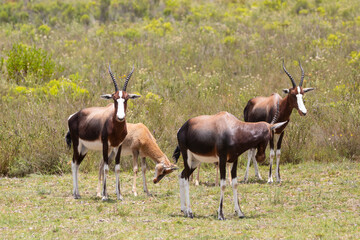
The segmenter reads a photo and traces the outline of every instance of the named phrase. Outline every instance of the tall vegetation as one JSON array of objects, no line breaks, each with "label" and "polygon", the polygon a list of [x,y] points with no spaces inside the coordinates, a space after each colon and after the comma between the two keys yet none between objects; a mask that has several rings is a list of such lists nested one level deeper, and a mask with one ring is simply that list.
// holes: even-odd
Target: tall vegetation
[{"label": "tall vegetation", "polygon": [[[64,139],[67,128],[67,117],[81,108],[91,106],[104,106],[109,103],[100,100],[99,95],[113,90],[106,66],[110,62],[118,80],[122,82],[134,63],[136,69],[128,90],[140,93],[143,97],[135,103],[129,103],[127,121],[132,122],[142,122],[152,130],[161,148],[169,157],[176,144],[176,131],[188,118],[202,114],[213,114],[219,111],[228,111],[242,119],[242,111],[249,99],[259,95],[270,95],[292,85],[281,69],[281,60],[285,59],[286,67],[297,80],[301,74],[296,61],[301,61],[305,71],[304,87],[313,87],[317,90],[308,94],[305,99],[309,114],[303,118],[294,112],[284,139],[282,160],[294,163],[305,161],[337,161],[345,158],[358,160],[360,155],[360,88],[359,84],[360,68],[360,27],[359,2],[355,0],[280,0],[249,1],[237,0],[218,1],[160,0],[138,0],[60,1],[39,0],[35,1],[5,1],[0,6],[0,89],[1,96],[0,137],[0,175],[21,176],[31,172],[52,173],[62,173],[70,170],[68,163],[71,159],[71,152],[66,149]],[[100,155],[90,152],[81,170],[91,171],[98,165]],[[122,161],[123,167],[128,167],[126,162]]]}]

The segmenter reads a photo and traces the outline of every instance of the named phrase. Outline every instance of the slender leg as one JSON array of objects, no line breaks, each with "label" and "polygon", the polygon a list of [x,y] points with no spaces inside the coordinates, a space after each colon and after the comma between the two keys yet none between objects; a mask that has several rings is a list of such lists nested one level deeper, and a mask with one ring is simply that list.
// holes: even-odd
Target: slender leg
[{"label": "slender leg", "polygon": [[195,182],[195,186],[199,186],[199,176],[200,170],[200,166],[199,164],[197,171],[196,179]]},{"label": "slender leg", "polygon": [[102,200],[104,201],[108,199],[108,197],[106,185],[106,181],[109,170],[109,165],[108,167],[109,159],[109,154],[110,152],[108,147],[108,143],[107,141],[103,141],[103,151],[104,169],[103,183],[102,196]]},{"label": "slender leg", "polygon": [[244,218],[244,214],[242,212],[240,208],[237,191],[238,182],[237,181],[237,162],[238,160],[236,159],[233,164],[231,171],[232,185],[233,190],[233,194],[234,208],[236,213],[239,218]]},{"label": "slender leg", "polygon": [[120,185],[120,160],[121,150],[122,146],[120,145],[117,150],[116,156],[115,159],[115,166],[116,184],[116,189],[117,199],[122,201],[123,199],[122,194],[121,196]]},{"label": "slender leg", "polygon": [[103,184],[102,199],[104,201],[108,199],[108,197],[106,187],[106,179],[109,171],[109,167],[108,164],[104,163],[104,169],[103,173],[104,171]]},{"label": "slender leg", "polygon": [[136,181],[138,169],[138,162],[137,164],[138,157],[138,153],[137,151],[133,151],[132,153],[133,157],[133,174],[134,172],[133,181],[132,191],[135,197],[136,195],[137,197],[136,186]]},{"label": "slender leg", "polygon": [[193,218],[193,214],[190,206],[189,187],[189,179],[186,179],[186,177],[184,182],[185,196],[185,203],[186,205],[185,216],[192,218]]},{"label": "slender leg", "polygon": [[187,153],[186,151],[182,151],[182,154],[184,162],[184,167],[183,171],[179,174],[179,182],[180,196],[181,212],[183,212],[185,216],[186,218],[187,216],[185,200],[186,196],[185,195],[185,183],[186,179],[189,180],[189,168],[187,158],[188,158]]},{"label": "slender leg", "polygon": [[218,212],[218,219],[221,220],[225,220],[223,212],[223,208],[224,194],[226,186],[226,160],[227,154],[225,153],[226,154],[221,154],[219,158],[219,162],[220,178],[220,191],[221,189],[220,202]]},{"label": "slender leg", "polygon": [[151,196],[151,195],[148,190],[147,186],[146,177],[146,159],[144,156],[141,160],[142,175],[143,181],[143,189],[145,193],[149,196]]},{"label": "slender leg", "polygon": [[78,186],[78,173],[79,165],[73,162],[72,163],[72,167],[73,183],[73,193],[74,199],[79,199],[80,197]]},{"label": "slender leg", "polygon": [[180,196],[180,202],[181,208],[181,212],[185,213],[186,209],[185,202],[185,178],[182,178],[183,174],[184,176],[183,172],[186,170],[184,169],[182,173],[180,173],[178,177],[179,177]]},{"label": "slender leg", "polygon": [[249,149],[248,152],[248,158],[246,170],[244,178],[244,182],[248,182],[249,169],[251,161],[255,152],[255,149]]},{"label": "slender leg", "polygon": [[270,140],[270,157],[269,155],[270,163],[269,172],[268,183],[273,183],[272,172],[273,159],[275,155],[274,148],[274,140],[273,135],[274,137],[274,132],[272,132],[272,136]]},{"label": "slender leg", "polygon": [[104,169],[104,163],[102,159],[99,167],[98,185],[97,188],[97,197],[101,197],[101,182],[102,182],[104,175],[103,177]]},{"label": "slender leg", "polygon": [[229,179],[228,177],[229,181],[229,185],[233,184],[232,183],[231,170],[233,166],[232,164],[227,164]]},{"label": "slender leg", "polygon": [[219,164],[217,163],[215,163],[216,167],[216,175],[215,182],[215,186],[219,186]]},{"label": "slender leg", "polygon": [[276,168],[276,178],[278,183],[282,182],[281,181],[280,174],[280,163],[281,149],[281,145],[284,134],[284,130],[280,135],[280,136],[277,143],[276,160],[277,167]]},{"label": "slender leg", "polygon": [[255,158],[255,151],[253,154],[253,162],[255,170],[255,175],[258,180],[262,180],[262,178],[260,174],[257,162]]},{"label": "slender leg", "polygon": [[78,143],[74,141],[73,148],[74,149],[73,156],[72,166],[73,184],[73,195],[74,199],[78,199],[81,198],[80,193],[79,195],[78,178],[78,172],[79,166],[82,161],[86,155],[87,151],[86,147],[80,146],[79,145],[79,149],[77,145]]},{"label": "slender leg", "polygon": [[193,159],[192,155],[189,151],[185,152],[183,151],[182,153],[184,161],[184,169],[180,175],[179,177],[180,193],[181,209],[184,213],[185,217],[188,217],[193,218],[193,214],[190,206],[189,187],[189,178],[192,173],[200,163],[194,159]]},{"label": "slender leg", "polygon": [[[101,197],[102,196],[101,189],[102,183],[104,176],[104,163],[103,159],[101,159],[99,167],[98,185],[97,188],[97,197]],[[108,158],[109,160],[110,161],[114,159],[115,155],[116,154],[112,151]]]}]

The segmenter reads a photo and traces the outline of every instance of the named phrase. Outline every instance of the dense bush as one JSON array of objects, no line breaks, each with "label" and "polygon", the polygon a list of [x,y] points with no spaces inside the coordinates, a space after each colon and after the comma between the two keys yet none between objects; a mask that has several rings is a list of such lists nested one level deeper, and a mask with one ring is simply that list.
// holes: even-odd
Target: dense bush
[{"label": "dense bush", "polygon": [[[14,44],[12,48],[9,52],[7,56],[6,65],[8,76],[8,82],[14,82],[19,85],[25,85],[40,84],[48,81],[52,76],[54,72],[55,68],[55,64],[50,55],[45,51],[39,48],[34,47],[30,47],[24,44]],[[46,27],[43,28],[46,29]]]},{"label": "dense bush", "polygon": [[[124,81],[126,75],[134,63],[135,71],[128,87],[129,92],[139,92],[143,97],[129,104],[127,118],[128,122],[142,122],[151,130],[162,150],[170,157],[176,145],[176,132],[185,121],[193,116],[228,111],[242,120],[243,109],[250,98],[275,92],[282,94],[281,89],[292,87],[281,67],[282,58],[298,83],[300,76],[297,60],[301,60],[305,71],[304,87],[314,87],[315,91],[308,93],[305,98],[308,115],[301,118],[295,110],[284,137],[282,161],[293,163],[304,161],[336,161],[345,158],[358,160],[360,155],[359,79],[360,73],[359,43],[360,27],[359,2],[354,0],[329,1],[309,0],[280,1],[276,0],[257,1],[151,0],[137,0],[57,1],[42,0],[38,1],[6,1],[0,5],[0,88],[2,114],[0,118],[0,175],[21,176],[31,172],[54,173],[68,172],[72,153],[65,148],[64,136],[67,131],[67,117],[85,106],[104,106],[110,102],[99,99],[100,94],[110,93],[114,90],[106,68],[110,62],[120,86]],[[89,153],[82,164],[81,170],[91,171],[97,168],[101,153]],[[131,162],[126,158],[121,162],[123,169],[130,169]]]}]

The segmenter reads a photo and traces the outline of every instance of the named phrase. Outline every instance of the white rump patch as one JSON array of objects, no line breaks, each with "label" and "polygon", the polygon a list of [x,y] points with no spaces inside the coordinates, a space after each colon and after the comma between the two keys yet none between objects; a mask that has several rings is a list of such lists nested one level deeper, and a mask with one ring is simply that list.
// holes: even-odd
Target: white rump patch
[{"label": "white rump patch", "polygon": [[77,113],[75,113],[71,114],[68,118],[68,120],[70,120],[72,116],[76,114]]},{"label": "white rump patch", "polygon": [[304,114],[308,113],[307,112],[307,110],[304,104],[303,100],[303,96],[300,92],[300,88],[299,86],[297,87],[298,93],[296,96],[297,98],[298,109]]}]

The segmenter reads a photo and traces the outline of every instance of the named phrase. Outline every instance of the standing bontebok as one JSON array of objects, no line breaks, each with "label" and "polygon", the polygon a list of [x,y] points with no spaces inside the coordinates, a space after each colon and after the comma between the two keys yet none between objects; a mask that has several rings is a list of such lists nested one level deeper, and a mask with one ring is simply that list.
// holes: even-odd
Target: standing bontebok
[{"label": "standing bontebok", "polygon": [[[277,142],[276,159],[276,178],[277,182],[281,182],[280,175],[280,171],[279,167],[281,151],[281,145],[284,134],[284,130],[288,123],[293,109],[296,109],[301,116],[305,116],[307,114],[307,110],[304,104],[303,97],[305,93],[315,89],[313,88],[303,88],[302,86],[304,79],[304,71],[299,61],[299,65],[301,70],[301,79],[299,84],[297,87],[293,78],[286,69],[283,61],[283,69],[284,71],[290,79],[293,87],[282,91],[288,95],[284,98],[275,93],[268,97],[257,97],[249,100],[244,110],[244,120],[247,122],[256,122],[263,121],[270,122],[274,115],[276,110],[276,103],[279,102],[279,112],[278,121],[286,121],[287,123],[283,126],[275,130],[275,133],[280,135]],[[244,181],[248,182],[248,173],[251,160],[252,160],[255,168],[255,174],[257,178],[262,179],[258,170],[258,166],[255,157],[255,148],[248,151],[248,161]],[[270,165],[268,181],[269,183],[273,183],[272,170],[273,159],[275,155],[274,148],[274,133],[270,140]]]},{"label": "standing bontebok", "polygon": [[134,70],[134,67],[131,72],[127,77],[122,90],[119,90],[115,79],[112,73],[109,64],[109,73],[115,87],[115,92],[112,94],[106,94],[101,96],[101,98],[108,99],[113,99],[113,102],[105,107],[93,107],[83,109],[71,115],[68,119],[68,124],[69,130],[66,136],[66,142],[70,149],[72,141],[73,147],[72,174],[73,174],[73,195],[75,199],[81,198],[80,197],[78,186],[78,172],[79,166],[89,150],[103,151],[104,169],[103,187],[102,194],[102,199],[105,200],[108,198],[106,184],[106,178],[109,171],[108,162],[108,156],[113,150],[116,154],[115,160],[116,186],[117,199],[122,200],[120,189],[119,177],[120,171],[120,164],[121,144],[127,135],[127,131],[125,117],[128,99],[135,99],[141,96],[127,93],[126,90],[128,82]]},{"label": "standing bontebok", "polygon": [[215,115],[205,115],[192,118],[187,121],[179,130],[177,134],[178,144],[174,152],[173,157],[176,162],[182,153],[184,164],[184,169],[179,176],[181,211],[188,217],[192,218],[193,214],[190,207],[189,186],[189,177],[191,174],[201,162],[205,162],[210,163],[219,162],[220,176],[220,187],[221,191],[220,202],[218,212],[218,220],[224,220],[223,209],[223,203],[226,180],[226,162],[232,165],[231,173],[234,205],[237,216],[241,218],[245,216],[240,209],[237,193],[237,166],[238,156],[249,149],[254,148],[258,149],[256,157],[259,161],[265,158],[265,149],[272,134],[272,130],[283,126],[285,122],[274,124],[270,124],[265,122],[251,123],[242,122],[228,112],[221,112]]},{"label": "standing bontebok", "polygon": [[[176,165],[172,164],[167,157],[161,150],[157,144],[155,139],[152,135],[149,130],[144,124],[140,123],[135,124],[127,123],[127,129],[128,133],[121,146],[121,152],[122,156],[132,155],[133,159],[133,170],[134,174],[133,179],[133,185],[132,190],[135,196],[137,196],[136,187],[136,180],[138,169],[138,165],[137,161],[139,155],[141,159],[142,176],[143,182],[143,190],[147,195],[151,195],[148,190],[146,180],[146,161],[145,163],[146,157],[150,158],[156,163],[155,168],[155,175],[152,183],[157,183],[166,175],[178,169]],[[97,191],[97,195],[100,196],[101,181],[103,178],[103,172],[104,162],[102,161],[99,168],[99,179]],[[110,160],[115,156],[113,151],[109,158]]]}]

